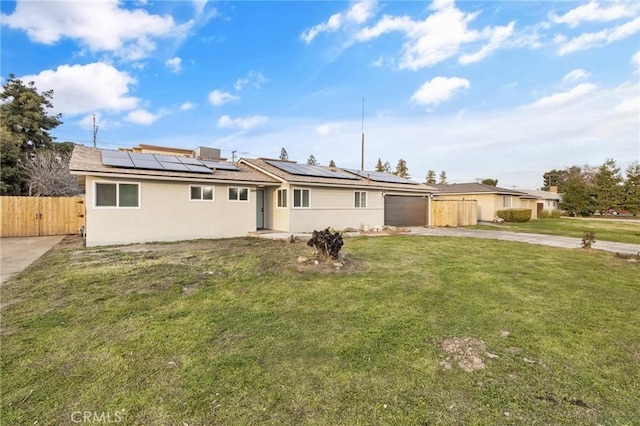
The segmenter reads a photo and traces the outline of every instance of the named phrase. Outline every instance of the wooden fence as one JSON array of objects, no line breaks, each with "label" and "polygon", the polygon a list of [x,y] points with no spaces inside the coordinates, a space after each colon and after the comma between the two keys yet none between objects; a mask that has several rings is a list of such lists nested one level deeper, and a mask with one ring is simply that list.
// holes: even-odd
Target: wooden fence
[{"label": "wooden fence", "polygon": [[0,198],[1,214],[1,237],[60,235],[75,234],[81,226],[85,226],[85,206],[83,197],[32,197],[4,196]]},{"label": "wooden fence", "polygon": [[477,225],[477,200],[432,200],[432,225],[439,227],[456,227]]}]

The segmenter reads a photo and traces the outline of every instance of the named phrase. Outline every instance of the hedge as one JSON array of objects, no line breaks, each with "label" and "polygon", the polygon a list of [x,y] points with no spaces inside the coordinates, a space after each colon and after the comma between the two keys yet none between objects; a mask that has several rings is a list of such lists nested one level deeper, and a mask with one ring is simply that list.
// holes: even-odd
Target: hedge
[{"label": "hedge", "polygon": [[506,222],[527,222],[531,220],[532,213],[531,209],[518,209],[513,208],[513,209],[497,210],[497,216],[501,218]]}]

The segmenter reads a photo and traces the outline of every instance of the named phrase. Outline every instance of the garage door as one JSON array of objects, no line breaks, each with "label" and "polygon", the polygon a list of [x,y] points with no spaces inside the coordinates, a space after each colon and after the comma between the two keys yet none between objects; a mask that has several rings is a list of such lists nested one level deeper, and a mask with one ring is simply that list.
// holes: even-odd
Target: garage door
[{"label": "garage door", "polygon": [[427,222],[427,198],[423,197],[400,196],[394,195],[386,195],[384,201],[385,225],[396,226],[426,226]]}]

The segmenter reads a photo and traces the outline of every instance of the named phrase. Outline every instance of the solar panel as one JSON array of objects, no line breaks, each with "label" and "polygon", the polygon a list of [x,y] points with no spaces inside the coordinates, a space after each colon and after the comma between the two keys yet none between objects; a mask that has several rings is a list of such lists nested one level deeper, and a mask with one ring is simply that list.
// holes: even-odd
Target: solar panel
[{"label": "solar panel", "polygon": [[419,183],[388,173],[384,172],[370,171],[366,171],[350,169],[344,169],[349,172],[357,175],[364,178],[367,178],[373,181],[380,182],[392,183],[411,184],[417,184]]},{"label": "solar panel", "polygon": [[163,162],[176,163],[180,164],[181,163],[177,157],[175,156],[166,155],[154,154],[154,158],[158,161],[162,163]]},{"label": "solar panel", "polygon": [[212,173],[214,172],[210,169],[204,166],[200,165],[192,165],[188,164],[184,166],[189,169],[189,171],[201,173]]},{"label": "solar panel", "polygon": [[126,159],[130,159],[129,154],[128,152],[119,151],[101,150],[102,159],[103,158],[115,158]]},{"label": "solar panel", "polygon": [[225,170],[235,171],[239,170],[237,166],[231,163],[226,162],[222,162],[204,161],[203,159],[202,163],[207,167],[212,169]]},{"label": "solar panel", "polygon": [[110,166],[130,168],[134,168],[134,164],[133,163],[127,155],[127,159],[123,158],[104,157],[104,155],[102,158],[102,164],[105,165]]},{"label": "solar panel", "polygon": [[199,160],[194,158],[182,157],[177,157],[180,162],[184,164],[188,164],[202,166],[202,162]]},{"label": "solar panel", "polygon": [[129,155],[132,160],[147,161],[157,161],[153,155],[154,154],[147,154],[128,152]]},{"label": "solar panel", "polygon": [[285,162],[277,161],[267,161],[267,163],[284,171],[291,174],[303,176],[332,178],[356,180],[359,179],[349,174],[331,170],[318,166]]},{"label": "solar panel", "polygon": [[140,160],[132,159],[133,163],[136,168],[145,169],[159,170],[163,170],[164,169],[160,163],[154,159],[153,161],[149,160]]},{"label": "solar panel", "polygon": [[166,170],[179,171],[189,172],[190,170],[186,167],[188,166],[179,163],[169,162],[160,161],[161,166]]}]

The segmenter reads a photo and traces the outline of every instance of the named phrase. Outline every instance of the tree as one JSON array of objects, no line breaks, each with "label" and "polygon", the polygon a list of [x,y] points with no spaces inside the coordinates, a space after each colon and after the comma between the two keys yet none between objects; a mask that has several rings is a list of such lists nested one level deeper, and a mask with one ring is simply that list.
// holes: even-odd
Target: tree
[{"label": "tree", "polygon": [[375,171],[378,172],[385,172],[383,164],[380,157],[378,160],[376,164]]},{"label": "tree", "polygon": [[385,161],[382,168],[382,172],[389,173],[391,173],[391,167],[389,162],[387,161]]},{"label": "tree", "polygon": [[314,155],[312,153],[307,160],[307,164],[310,165],[316,165],[318,164],[316,159]]},{"label": "tree", "polygon": [[447,184],[447,179],[446,172],[442,170],[439,176],[439,184]]},{"label": "tree", "polygon": [[75,195],[80,192],[77,183],[77,179],[70,172],[69,168],[70,152],[59,152],[55,150],[46,150],[42,149],[37,151],[34,155],[27,159],[23,166],[28,176],[28,196],[60,196]]},{"label": "tree", "polygon": [[285,148],[283,147],[280,154],[279,159],[284,161],[288,161],[288,154]]},{"label": "tree", "polygon": [[395,172],[392,174],[408,179],[410,178],[408,171],[408,168],[405,160],[401,159],[400,159],[397,164]]},{"label": "tree", "polygon": [[51,147],[54,139],[48,132],[61,124],[60,114],[52,115],[47,114],[47,109],[52,108],[53,90],[39,93],[33,81],[26,85],[11,73],[0,94],[0,141],[2,157],[0,163],[1,170],[0,189],[2,195],[21,195],[26,193],[27,187],[26,175],[21,167],[27,157],[27,153],[34,154],[37,149]]},{"label": "tree", "polygon": [[490,186],[496,187],[498,183],[498,179],[496,179],[486,178],[481,181],[482,184]]},{"label": "tree", "polygon": [[568,169],[568,176],[564,184],[563,196],[560,204],[560,208],[568,212],[571,216],[591,214],[594,210],[593,201],[591,194],[591,188],[584,175],[579,167],[573,167]]},{"label": "tree", "polygon": [[428,170],[425,180],[425,183],[430,184],[436,184],[436,175],[435,171],[431,170]]},{"label": "tree", "polygon": [[543,174],[543,179],[544,185],[541,189],[546,191],[550,190],[551,186],[556,186],[559,193],[564,193],[564,186],[569,176],[568,169],[562,170],[553,169]]},{"label": "tree", "polygon": [[619,209],[622,205],[624,201],[624,194],[622,185],[623,180],[620,174],[620,169],[616,164],[615,160],[611,159],[607,159],[597,170],[594,176],[594,183],[593,188],[595,208],[607,216],[610,210]]},{"label": "tree", "polygon": [[625,209],[636,216],[640,213],[640,163],[637,161],[629,165],[629,166],[626,170],[626,177],[623,188],[625,197],[624,204]]},{"label": "tree", "polygon": [[334,168],[336,167],[336,165],[333,159],[331,159],[329,163],[329,167]]}]

